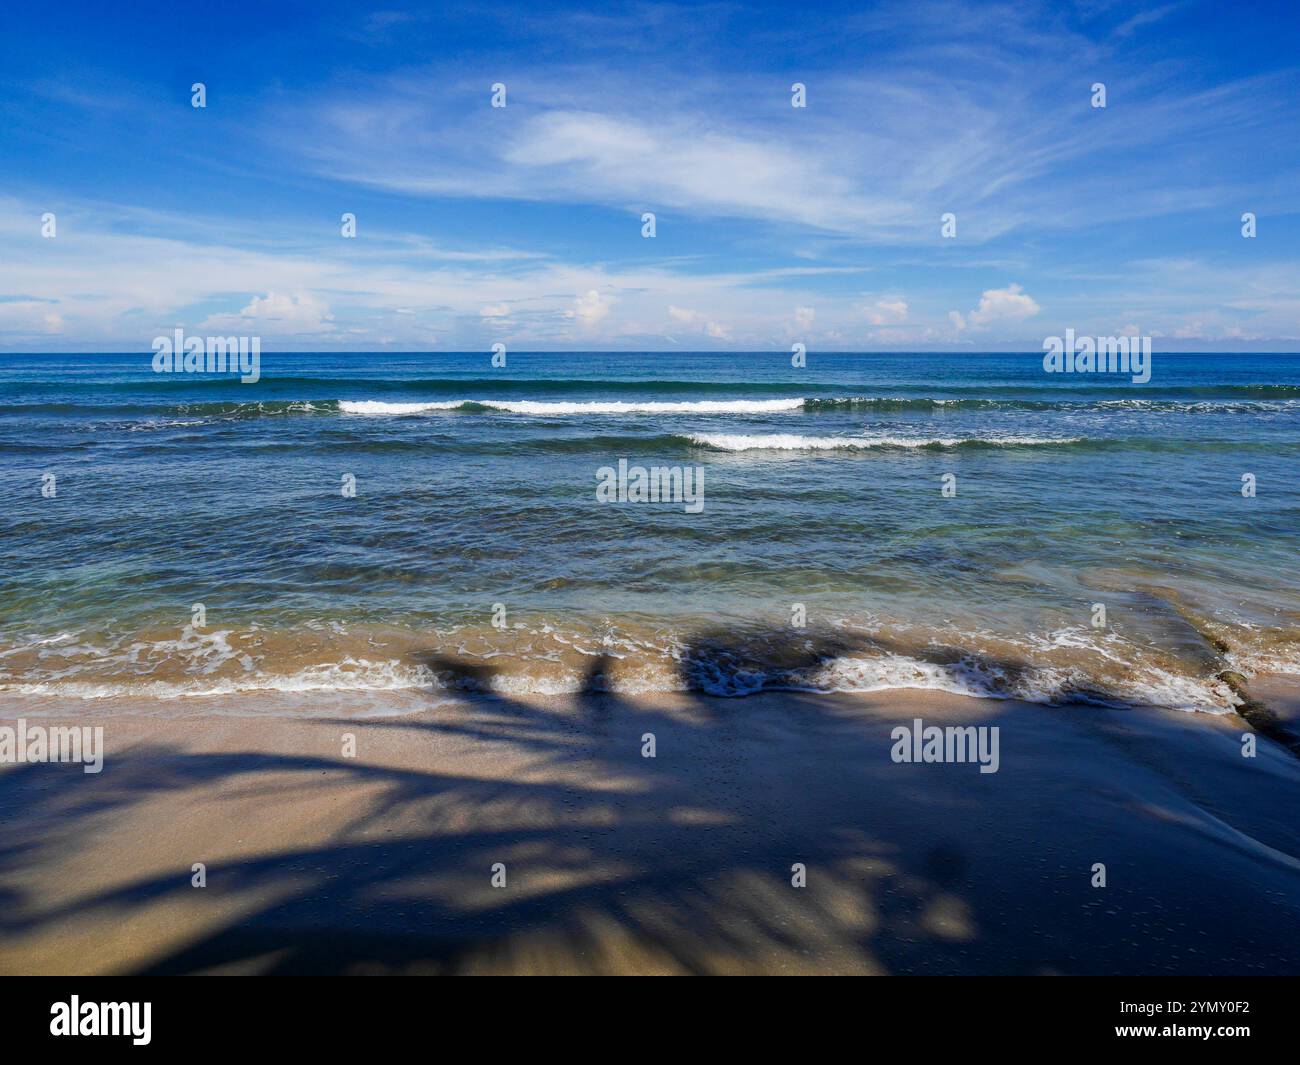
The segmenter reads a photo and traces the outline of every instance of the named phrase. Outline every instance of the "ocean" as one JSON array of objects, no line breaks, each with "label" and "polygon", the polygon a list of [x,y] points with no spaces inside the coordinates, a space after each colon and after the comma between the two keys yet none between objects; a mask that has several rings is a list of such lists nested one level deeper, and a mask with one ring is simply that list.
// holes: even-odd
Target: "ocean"
[{"label": "ocean", "polygon": [[[28,714],[78,707],[139,712],[402,712],[457,688],[520,693],[691,690],[735,697],[770,688],[837,691],[921,688],[1058,703],[1146,705],[1222,713],[1236,698],[1219,673],[1300,672],[1300,355],[1155,354],[1147,384],[1116,374],[1045,374],[1041,354],[811,354],[801,369],[784,353],[618,352],[512,353],[495,369],[488,353],[263,354],[256,384],[219,374],[153,373],[150,355],[0,355],[0,702]],[[622,468],[674,467],[700,489],[700,505],[598,496],[602,476]]]}]

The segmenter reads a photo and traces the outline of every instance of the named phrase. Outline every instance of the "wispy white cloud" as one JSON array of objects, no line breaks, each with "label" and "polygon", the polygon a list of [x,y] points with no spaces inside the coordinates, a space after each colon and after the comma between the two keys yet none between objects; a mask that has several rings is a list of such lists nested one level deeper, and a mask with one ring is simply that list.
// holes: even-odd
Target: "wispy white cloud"
[{"label": "wispy white cloud", "polygon": [[[1300,337],[1300,305],[1291,264],[1245,267],[1215,266],[1193,257],[1116,263],[1119,276],[1146,279],[1100,295],[1070,290],[1047,303],[1017,282],[985,289],[976,297],[966,291],[970,312],[945,311],[946,294],[864,293],[851,285],[855,273],[788,270],[700,271],[697,266],[581,264],[543,258],[514,263],[377,260],[363,254],[336,255],[334,243],[290,254],[220,242],[218,229],[199,240],[121,232],[103,223],[114,211],[84,207],[66,214],[55,241],[39,238],[39,206],[0,200],[0,236],[15,253],[0,261],[0,344],[11,349],[147,349],[153,337],[178,325],[268,337],[269,345],[287,348],[397,346],[489,347],[496,339],[542,347],[644,347],[674,336],[678,342],[733,345],[742,348],[784,348],[795,338],[813,346],[853,349],[962,343],[973,332],[984,345],[1034,341],[1034,331],[1068,325],[1108,335],[1137,319],[1145,332],[1202,337]],[[830,278],[840,291],[816,288]]]},{"label": "wispy white cloud", "polygon": [[[1183,7],[1174,3],[1132,14],[1116,6],[898,0],[832,20],[799,21],[799,51],[780,51],[780,64],[713,64],[709,42],[737,25],[737,9],[642,5],[634,22],[602,12],[484,12],[546,47],[480,50],[475,63],[386,70],[376,59],[406,35],[438,30],[426,13],[376,12],[345,31],[370,58],[330,80],[278,87],[238,111],[214,105],[200,120],[245,152],[215,155],[201,170],[216,189],[251,167],[263,182],[282,181],[280,208],[240,215],[228,205],[162,210],[142,190],[135,203],[82,203],[44,190],[0,202],[0,347],[138,347],[174,323],[262,331],[285,346],[374,345],[477,347],[498,339],[540,347],[653,346],[657,340],[741,348],[786,347],[792,339],[834,347],[1017,344],[1058,323],[1103,334],[1136,324],[1145,332],[1203,338],[1300,336],[1296,256],[1274,240],[1292,206],[1300,130],[1294,70],[1221,78],[1204,75],[1175,48],[1141,48],[1176,27]],[[125,85],[113,106],[74,82],[42,81],[30,95],[72,110],[100,134],[132,116],[144,121],[164,105]],[[1177,223],[1177,255],[1135,264],[1133,248]],[[1261,240],[1226,244],[1243,209],[1261,213]],[[747,37],[768,60],[789,34],[783,20]],[[60,212],[59,238],[40,240],[35,219],[52,206]],[[183,106],[159,120],[168,137],[195,117]],[[787,87],[796,78],[808,85],[808,108],[791,108]],[[358,239],[337,236],[339,212],[358,213]],[[658,239],[640,239],[641,211],[658,212]],[[1110,106],[1089,107],[1092,80],[1108,81]],[[509,107],[488,106],[492,81],[509,83]],[[939,214],[957,213],[958,239],[940,238]]]},{"label": "wispy white cloud", "polygon": [[[1283,72],[1192,89],[1169,87],[1167,62],[1126,64],[1120,41],[1087,39],[1043,20],[1027,23],[1001,7],[979,15],[930,6],[925,22],[891,13],[888,33],[910,32],[864,71],[813,70],[806,77],[814,92],[806,109],[791,108],[784,82],[752,75],[712,76],[642,66],[511,65],[509,107],[491,109],[486,86],[447,68],[395,75],[332,96],[293,99],[265,118],[268,140],[327,177],[407,195],[558,202],[633,212],[670,209],[697,217],[747,219],[778,235],[799,228],[875,244],[934,244],[943,211],[959,213],[961,240],[980,243],[1010,232],[1040,234],[1233,204],[1248,189],[1273,202],[1285,194],[1266,177],[1219,157],[1211,177],[1203,164],[1214,159],[1210,136],[1262,126],[1300,131],[1300,123],[1285,103],[1295,75]],[[1108,109],[1089,107],[1090,75],[1063,80],[1061,70],[1115,69]],[[1034,48],[1009,49],[1007,41],[1021,26]],[[1161,180],[1154,183],[1142,162],[1159,156]],[[935,55],[944,41],[955,54]]]},{"label": "wispy white cloud", "polygon": [[863,310],[869,324],[880,326],[902,323],[908,316],[909,306],[906,300],[899,297],[877,299]]}]

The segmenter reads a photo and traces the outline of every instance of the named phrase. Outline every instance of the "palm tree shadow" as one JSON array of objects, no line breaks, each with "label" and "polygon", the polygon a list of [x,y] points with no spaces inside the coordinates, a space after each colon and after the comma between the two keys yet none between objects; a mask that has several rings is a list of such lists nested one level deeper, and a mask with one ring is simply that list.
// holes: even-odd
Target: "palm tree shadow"
[{"label": "palm tree shadow", "polygon": [[[173,906],[214,904],[216,929],[131,967],[155,975],[240,969],[279,973],[557,971],[878,971],[1030,971],[1048,956],[1035,942],[991,940],[970,891],[980,855],[964,828],[977,814],[977,774],[938,789],[934,779],[890,764],[886,727],[835,712],[824,697],[796,690],[750,700],[716,700],[694,692],[659,701],[625,697],[617,689],[614,659],[595,656],[571,698],[548,700],[509,695],[492,667],[430,653],[421,659],[463,702],[411,718],[348,722],[364,748],[394,740],[414,753],[372,760],[251,750],[214,754],[148,744],[119,755],[106,772],[70,788],[50,789],[34,765],[0,774],[0,807],[7,829],[0,861],[1,927],[9,937],[33,936],[75,921],[117,921]],[[335,790],[350,813],[326,840],[283,845],[251,857],[213,858],[201,903],[190,885],[188,856],[178,855],[175,870],[131,878],[58,904],[43,904],[16,873],[61,857],[111,819],[128,820],[134,808],[161,799],[195,802],[273,773],[300,774],[316,798]],[[682,656],[683,681],[747,666],[752,647],[730,633],[702,632]],[[793,670],[866,649],[852,636],[799,634],[789,636],[780,660]],[[792,885],[795,864],[808,870],[808,888]],[[1010,671],[1023,663],[989,660],[983,666]]]}]

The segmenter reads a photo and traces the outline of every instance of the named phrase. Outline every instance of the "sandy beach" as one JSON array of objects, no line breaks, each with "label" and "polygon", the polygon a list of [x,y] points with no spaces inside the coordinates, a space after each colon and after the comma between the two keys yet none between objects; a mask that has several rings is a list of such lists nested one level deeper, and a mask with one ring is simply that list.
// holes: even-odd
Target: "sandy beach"
[{"label": "sandy beach", "polygon": [[[6,973],[507,973],[1218,974],[1294,973],[1300,965],[1300,759],[1262,736],[1254,759],[1241,756],[1246,723],[1234,715],[1047,706],[917,691],[836,696],[778,692],[727,701],[696,696],[455,697],[402,716],[310,718],[176,713],[91,715],[79,704],[43,723],[104,724],[104,771],[45,764],[0,766],[0,897],[4,898],[0,970]],[[905,764],[891,760],[891,729],[922,719],[926,725],[997,726],[1001,742],[997,773],[968,764]],[[1295,683],[1273,678],[1254,687],[1294,715]],[[1093,887],[1095,864],[1105,864],[1106,887]],[[792,885],[796,862],[806,869],[806,887]],[[195,862],[205,866],[206,886],[193,886]],[[643,757],[647,734],[654,734],[655,758]]]}]

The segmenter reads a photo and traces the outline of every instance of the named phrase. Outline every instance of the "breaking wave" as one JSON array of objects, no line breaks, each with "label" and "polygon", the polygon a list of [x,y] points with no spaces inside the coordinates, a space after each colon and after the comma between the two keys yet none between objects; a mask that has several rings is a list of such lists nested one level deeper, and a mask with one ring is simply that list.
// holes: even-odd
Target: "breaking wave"
[{"label": "breaking wave", "polygon": [[737,452],[756,450],[779,451],[872,449],[877,448],[924,448],[933,449],[963,447],[1060,446],[1083,442],[1081,437],[1053,437],[1009,436],[932,438],[887,436],[809,436],[794,434],[692,434],[689,439],[697,445],[721,451]]},{"label": "breaking wave", "polygon": [[787,399],[752,400],[644,401],[599,401],[567,402],[495,399],[398,403],[379,401],[339,401],[339,409],[344,414],[375,416],[413,415],[441,411],[492,410],[529,415],[552,416],[628,414],[770,414],[803,409],[804,400],[798,397]]}]

